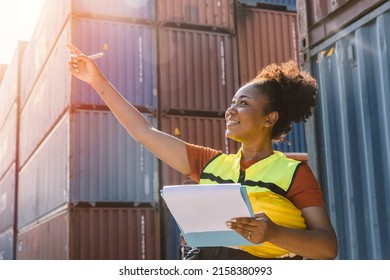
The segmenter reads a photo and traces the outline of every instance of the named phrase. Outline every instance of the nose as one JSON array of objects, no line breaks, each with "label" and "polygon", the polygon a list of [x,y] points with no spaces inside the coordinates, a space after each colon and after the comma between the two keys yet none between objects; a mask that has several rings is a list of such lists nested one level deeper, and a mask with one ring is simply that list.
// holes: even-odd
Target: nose
[{"label": "nose", "polygon": [[227,109],[225,113],[225,118],[226,118],[230,115],[234,114],[236,111],[235,104],[233,104],[228,108]]}]

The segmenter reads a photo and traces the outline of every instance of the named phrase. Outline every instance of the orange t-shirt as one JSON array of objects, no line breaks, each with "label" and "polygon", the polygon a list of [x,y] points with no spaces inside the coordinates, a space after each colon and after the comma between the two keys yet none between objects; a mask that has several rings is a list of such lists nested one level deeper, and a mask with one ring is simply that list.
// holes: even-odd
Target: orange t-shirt
[{"label": "orange t-shirt", "polygon": [[[323,195],[318,182],[314,176],[310,168],[307,164],[300,164],[297,169],[291,186],[286,195],[286,198],[290,200],[298,209],[301,209],[312,206],[319,206],[325,208],[325,203],[323,197]],[[201,174],[206,164],[214,157],[223,152],[206,147],[190,144],[186,144],[187,154],[190,165],[190,172],[189,177],[196,182],[199,182]],[[241,159],[241,169],[244,170],[256,162],[257,161],[251,160],[245,161]]]}]

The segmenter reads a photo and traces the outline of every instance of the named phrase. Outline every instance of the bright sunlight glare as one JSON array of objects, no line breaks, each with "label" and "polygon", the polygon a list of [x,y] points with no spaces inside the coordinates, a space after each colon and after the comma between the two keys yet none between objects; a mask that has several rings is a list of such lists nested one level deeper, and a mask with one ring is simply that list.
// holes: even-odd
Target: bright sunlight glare
[{"label": "bright sunlight glare", "polygon": [[9,64],[16,49],[18,41],[29,41],[33,33],[45,0],[0,0],[0,64]]}]

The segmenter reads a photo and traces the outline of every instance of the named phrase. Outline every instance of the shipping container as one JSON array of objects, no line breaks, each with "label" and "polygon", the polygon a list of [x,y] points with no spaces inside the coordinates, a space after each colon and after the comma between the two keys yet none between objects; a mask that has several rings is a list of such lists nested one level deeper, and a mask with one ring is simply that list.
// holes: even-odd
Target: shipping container
[{"label": "shipping container", "polygon": [[292,122],[292,130],[286,135],[285,139],[279,142],[274,142],[272,145],[272,149],[284,152],[297,153],[306,153],[307,151],[307,147],[305,131],[305,122],[301,121],[302,122]]},{"label": "shipping container", "polygon": [[231,103],[231,100],[238,88],[238,74],[236,64],[236,53],[232,35],[221,33],[207,32],[198,30],[180,29],[163,27],[158,30],[159,63],[158,67],[159,83],[159,99],[161,110],[180,110],[199,111],[199,114],[209,111],[220,112],[224,112]]},{"label": "shipping container", "polygon": [[156,260],[160,259],[160,229],[159,212],[153,208],[82,208],[72,207],[57,215],[49,218],[32,227],[18,234],[17,243],[17,260],[53,260],[57,259],[66,260]]},{"label": "shipping container", "polygon": [[329,37],[337,34],[348,25],[356,21],[383,3],[387,2],[387,0],[340,0],[336,1],[332,0],[297,0],[297,12],[299,16],[300,36],[301,48],[304,49],[311,48],[323,41]]},{"label": "shipping container", "polygon": [[[137,204],[142,203],[157,203],[159,198],[158,189],[158,160],[140,144],[135,141],[110,111],[85,111],[81,110],[76,112],[71,122],[71,164],[72,174],[70,184],[70,200],[75,203],[80,201],[95,202],[132,202]],[[145,118],[155,127],[157,126],[156,120],[149,114],[144,114]]]},{"label": "shipping container", "polygon": [[157,19],[159,23],[175,23],[179,26],[186,26],[191,25],[195,29],[199,29],[209,26],[207,27],[226,29],[229,33],[234,31],[234,0],[159,0],[156,1],[157,7]]},{"label": "shipping container", "polygon": [[17,107],[16,103],[15,103],[9,113],[8,117],[5,121],[2,126],[0,124],[0,179],[16,160],[16,155],[17,123]]},{"label": "shipping container", "polygon": [[312,73],[319,83],[318,104],[314,120],[309,123],[312,134],[308,138],[309,160],[316,163],[316,172],[323,188],[329,213],[339,239],[339,259],[390,259],[390,166],[390,116],[388,108],[390,101],[390,52],[390,3],[389,1],[340,31],[314,48],[310,49]]},{"label": "shipping container", "polygon": [[[26,102],[47,61],[54,48],[60,34],[71,17],[88,17],[96,19],[110,19],[119,22],[131,22],[137,19],[141,19],[150,21],[154,19],[154,0],[115,0],[111,1],[99,0],[58,0],[54,1],[48,0],[43,4],[43,9],[33,34],[24,54],[23,58],[25,62],[22,68],[22,76],[23,81],[21,90],[22,92],[22,105]],[[101,36],[100,31],[95,37]],[[60,46],[66,49],[65,45]],[[115,29],[110,31],[115,33]]]},{"label": "shipping container", "polygon": [[[96,111],[80,110],[73,113],[65,115],[19,172],[19,199],[18,228],[23,227],[59,207],[69,202],[75,204],[82,202],[93,204],[98,202],[111,203],[131,203],[135,205],[142,203],[156,204],[159,198],[158,193],[158,164],[157,159],[133,139],[121,125],[110,111]],[[151,115],[145,115],[149,122],[156,125]]]},{"label": "shipping container", "polygon": [[15,104],[20,93],[19,84],[21,80],[20,69],[22,62],[22,56],[27,43],[19,41],[17,45],[13,55],[10,63],[7,67],[3,66],[1,70],[3,78],[1,79],[0,88],[0,129],[4,124]]},{"label": "shipping container", "polygon": [[[12,227],[14,225],[15,211],[15,200],[16,190],[15,186],[16,182],[15,178],[16,172],[15,164],[14,163],[4,175],[0,177],[0,232],[2,232],[8,228]],[[1,252],[1,247],[0,250]]]},{"label": "shipping container", "polygon": [[297,18],[296,13],[258,9],[242,7],[238,7],[236,11],[237,17],[237,34],[238,46],[239,66],[240,84],[243,85],[255,77],[262,68],[272,63],[280,63],[292,60],[299,63],[299,54],[298,31]]},{"label": "shipping container", "polygon": [[162,259],[177,260],[181,259],[181,252],[180,243],[181,245],[180,230],[176,221],[165,204],[161,204],[161,213],[160,217],[161,225],[161,249]]},{"label": "shipping container", "polygon": [[132,21],[141,20],[154,21],[155,15],[155,0],[109,0],[111,1],[103,0],[71,0],[69,4],[71,7],[71,12],[79,16],[87,16],[95,18],[106,18],[111,20],[122,21]]},{"label": "shipping container", "polygon": [[284,11],[296,11],[296,0],[237,0],[237,4],[239,5],[252,7],[266,9]]},{"label": "shipping container", "polygon": [[[157,74],[156,65],[157,61],[156,52],[156,34],[155,30],[152,26],[90,19],[75,18],[70,21],[65,29],[71,33],[70,37],[75,46],[87,54],[91,54],[100,52],[104,52],[104,56],[96,61],[102,71],[110,81],[124,96],[129,101],[134,105],[151,109],[157,108]],[[85,104],[102,105],[104,104],[100,97],[93,88],[78,79],[74,79],[72,87],[72,104]],[[58,47],[63,47],[65,52],[69,55],[69,51],[65,48],[65,44]]]},{"label": "shipping container", "polygon": [[15,259],[14,250],[14,231],[12,227],[11,227],[6,230],[2,231],[0,231],[0,260],[13,260]]},{"label": "shipping container", "polygon": [[[186,116],[167,116],[161,119],[161,130],[184,141],[194,144],[208,147],[228,153],[236,153],[239,148],[239,143],[226,139],[225,135],[226,123],[224,118],[215,118]],[[163,163],[162,168],[162,185],[189,184],[194,183],[191,179]]]},{"label": "shipping container", "polygon": [[153,39],[153,33],[150,27],[125,23],[112,22],[84,19],[76,19],[69,22],[62,32],[54,49],[23,108],[21,115],[21,122],[20,167],[24,164],[58,121],[62,115],[68,111],[71,105],[84,105],[103,106],[104,104],[100,97],[92,87],[70,75],[67,64],[70,53],[66,46],[67,42],[71,41],[88,54],[96,53],[105,49],[105,56],[97,61],[101,69],[110,80],[110,82],[122,92],[125,98],[137,106],[150,109],[157,108],[156,83],[156,72],[152,66],[154,44]]}]

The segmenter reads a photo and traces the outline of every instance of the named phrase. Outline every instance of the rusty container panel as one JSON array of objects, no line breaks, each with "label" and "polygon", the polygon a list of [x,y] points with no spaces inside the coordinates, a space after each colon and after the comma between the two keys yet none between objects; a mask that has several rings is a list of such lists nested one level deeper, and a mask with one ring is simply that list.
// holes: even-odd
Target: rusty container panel
[{"label": "rusty container panel", "polygon": [[71,234],[70,259],[83,260],[129,259],[138,260],[156,260],[160,259],[160,225],[159,212],[153,208],[74,208],[71,213],[71,226],[70,230]]},{"label": "rusty container panel", "polygon": [[71,85],[71,79],[67,67],[69,52],[64,44],[69,41],[70,35],[66,29],[62,34],[59,40],[34,87],[28,100],[22,109],[20,124],[20,166],[22,167],[59,119],[62,114],[68,109],[70,101]]},{"label": "rusty container panel", "polygon": [[271,63],[280,63],[292,60],[299,62],[298,27],[296,13],[238,7],[237,10],[237,30],[240,76],[240,83],[244,84],[255,77],[258,72],[264,67]]},{"label": "rusty container panel", "polygon": [[16,149],[17,127],[17,107],[15,102],[11,109],[7,118],[4,123],[0,124],[0,179],[4,174],[16,160]]},{"label": "rusty container panel", "polygon": [[153,208],[71,208],[54,217],[50,217],[34,226],[18,234],[17,243],[17,260],[53,260],[57,259],[90,260],[116,260],[123,259],[156,260],[160,259],[160,229],[159,212]]},{"label": "rusty container panel", "polygon": [[[239,145],[238,143],[230,140],[227,140],[225,136],[226,123],[223,118],[209,118],[201,117],[179,116],[170,116],[168,117],[164,117],[161,122],[161,130],[182,140],[193,144],[205,146],[228,153],[234,153],[238,151]],[[194,182],[186,176],[164,164],[162,166],[162,185],[189,184]]]},{"label": "rusty container panel", "polygon": [[[129,101],[134,105],[149,108],[157,108],[157,80],[155,31],[152,26],[126,23],[120,22],[81,18],[77,18],[69,22],[66,29],[71,29],[72,42],[84,52],[90,54],[104,51],[104,56],[96,61],[102,71],[110,81],[124,96]],[[84,104],[105,105],[96,91],[84,82],[74,78],[72,90],[72,103],[77,104]]]},{"label": "rusty container panel", "polygon": [[163,23],[168,22],[172,22],[180,24],[185,24],[204,25],[213,27],[224,28],[233,31],[234,29],[234,1],[230,0],[183,0],[159,0],[157,3],[157,20]]},{"label": "rusty container panel", "polygon": [[340,0],[336,1],[332,0],[297,0],[298,15],[306,18],[307,26],[307,34],[303,34],[308,40],[308,47],[313,47],[328,38],[337,33],[348,25],[356,21],[376,8],[388,1],[384,0]]},{"label": "rusty container panel", "polygon": [[0,260],[14,260],[14,231],[12,227],[0,232]]},{"label": "rusty container panel", "polygon": [[296,11],[296,0],[238,0],[237,3],[239,5],[243,5],[255,7],[268,9],[273,10],[279,10]]},{"label": "rusty container panel", "polygon": [[159,31],[159,74],[160,80],[159,89],[161,108],[164,110],[177,109],[181,110],[212,111],[224,112],[231,103],[231,100],[238,87],[238,76],[234,61],[235,55],[235,51],[232,36],[227,34],[197,31],[185,29],[161,28]]},{"label": "rusty container panel", "polygon": [[[0,176],[0,232],[1,232],[10,227],[14,224],[15,206],[15,186],[16,182],[15,177],[16,172],[15,165],[14,163],[3,176]],[[1,252],[1,247],[0,250]]]},{"label": "rusty container panel", "polygon": [[89,15],[95,18],[103,17],[112,19],[123,20],[131,18],[132,19],[136,19],[153,20],[155,16],[155,0],[109,0],[111,1],[103,0],[72,0],[72,12],[74,12],[78,15]]},{"label": "rusty container panel", "polygon": [[41,221],[32,227],[18,232],[16,246],[16,260],[65,260],[69,258],[69,244],[72,240],[69,240],[69,221],[68,212],[66,211],[52,217],[50,217],[43,221]]},{"label": "rusty container panel", "polygon": [[[122,202],[147,203],[156,203],[159,197],[158,190],[158,163],[156,158],[132,138],[110,111],[88,111],[79,110],[73,115],[71,133],[71,163],[72,175],[70,179],[70,201],[76,203],[81,201],[92,202]],[[156,122],[150,114],[144,114],[145,118],[156,128]]]},{"label": "rusty container panel", "polygon": [[18,193],[18,229],[22,228],[60,206],[66,204],[68,196],[69,177],[72,176],[69,165],[70,125],[69,116],[67,114],[53,130],[29,160],[19,172]]}]

